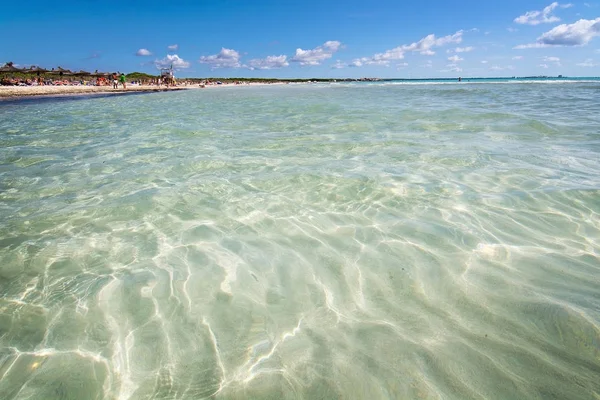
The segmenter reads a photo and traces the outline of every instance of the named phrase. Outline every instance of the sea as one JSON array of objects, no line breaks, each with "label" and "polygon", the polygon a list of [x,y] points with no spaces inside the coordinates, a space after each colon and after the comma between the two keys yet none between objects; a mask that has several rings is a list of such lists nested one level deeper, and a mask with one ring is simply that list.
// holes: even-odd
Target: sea
[{"label": "sea", "polygon": [[600,399],[600,79],[530,79],[350,82],[224,87],[144,94],[23,99],[0,102],[0,399],[150,400],[182,399]]}]

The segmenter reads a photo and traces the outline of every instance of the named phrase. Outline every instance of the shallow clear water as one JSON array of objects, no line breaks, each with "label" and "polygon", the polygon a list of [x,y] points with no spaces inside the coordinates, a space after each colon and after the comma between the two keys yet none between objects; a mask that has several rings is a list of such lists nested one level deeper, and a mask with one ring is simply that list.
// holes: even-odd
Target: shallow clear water
[{"label": "shallow clear water", "polygon": [[100,98],[0,102],[0,399],[228,399],[396,399],[599,399],[600,393],[600,85],[591,82],[560,84],[374,85],[302,85],[225,88]]}]

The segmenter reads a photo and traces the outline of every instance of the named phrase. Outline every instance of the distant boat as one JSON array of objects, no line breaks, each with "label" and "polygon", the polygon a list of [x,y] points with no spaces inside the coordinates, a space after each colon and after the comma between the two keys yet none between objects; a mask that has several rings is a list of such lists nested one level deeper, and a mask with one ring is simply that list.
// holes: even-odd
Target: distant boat
[{"label": "distant boat", "polygon": [[563,76],[562,75],[558,75],[558,78],[563,78]]}]

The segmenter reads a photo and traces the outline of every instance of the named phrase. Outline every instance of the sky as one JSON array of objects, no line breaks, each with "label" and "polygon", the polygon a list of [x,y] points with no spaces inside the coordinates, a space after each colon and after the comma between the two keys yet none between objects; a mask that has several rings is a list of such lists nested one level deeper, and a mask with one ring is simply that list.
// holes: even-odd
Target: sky
[{"label": "sky", "polygon": [[47,68],[59,66],[73,70],[157,73],[158,68],[174,65],[178,77],[356,78],[362,77],[407,78],[535,76],[600,76],[600,0],[585,2],[557,2],[530,0],[430,0],[414,1],[382,0],[306,0],[299,2],[288,0],[226,0],[120,1],[88,0],[53,2],[30,0],[26,3],[12,2],[4,5],[0,18],[0,63],[11,61],[18,66],[38,65]]}]

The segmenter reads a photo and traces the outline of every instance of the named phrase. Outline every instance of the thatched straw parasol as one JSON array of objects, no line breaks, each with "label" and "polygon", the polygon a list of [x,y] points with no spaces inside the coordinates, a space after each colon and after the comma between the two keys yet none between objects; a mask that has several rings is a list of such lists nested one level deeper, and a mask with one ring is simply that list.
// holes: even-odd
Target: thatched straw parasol
[{"label": "thatched straw parasol", "polygon": [[39,74],[48,72],[49,71],[45,69],[37,66],[32,66],[28,69],[23,70],[23,72],[28,73],[37,73],[39,76]]},{"label": "thatched straw parasol", "polygon": [[66,75],[72,74],[72,71],[68,70],[69,69],[64,69],[59,66],[58,68],[54,69],[54,68],[50,71],[49,72],[53,74]]},{"label": "thatched straw parasol", "polygon": [[10,63],[6,63],[4,66],[0,67],[0,72],[22,72],[23,70],[16,67],[15,68],[12,62],[8,62]]}]

